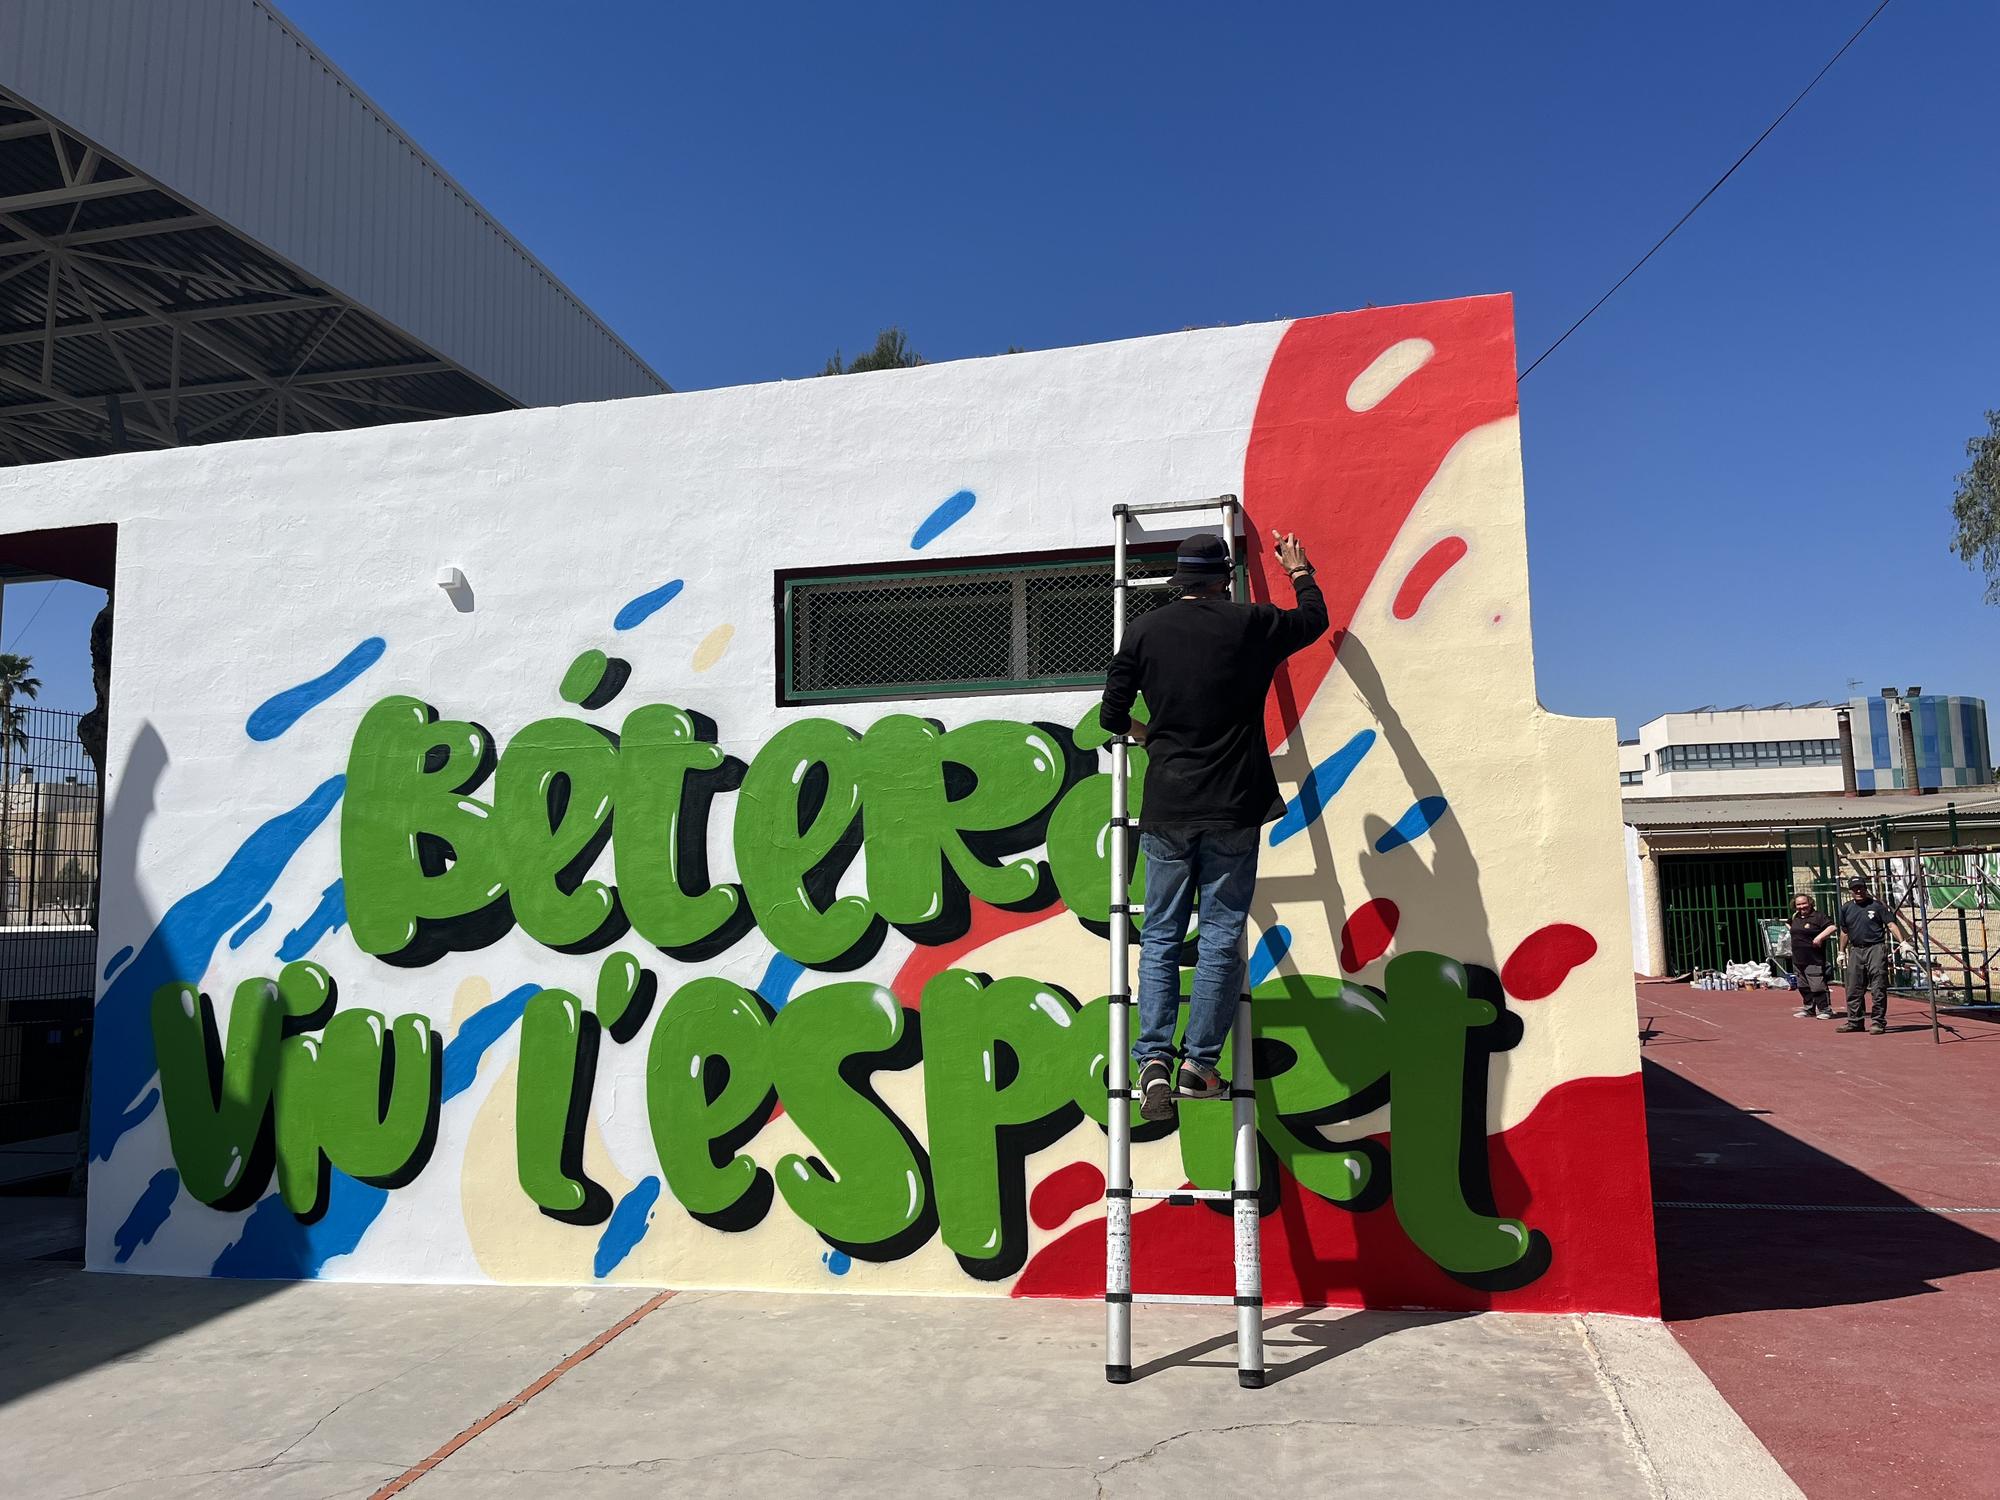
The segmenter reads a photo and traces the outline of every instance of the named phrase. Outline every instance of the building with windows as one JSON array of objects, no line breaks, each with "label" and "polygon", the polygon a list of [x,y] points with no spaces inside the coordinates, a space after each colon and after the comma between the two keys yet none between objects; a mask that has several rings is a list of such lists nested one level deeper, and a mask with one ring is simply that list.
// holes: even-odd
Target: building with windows
[{"label": "building with windows", "polygon": [[[658,1284],[1102,1296],[1106,1262],[1094,1202],[1060,1226],[1029,1218],[1044,1183],[1104,1170],[1103,1091],[1126,1075],[1106,961],[1136,902],[1124,850],[1147,793],[1144,745],[1112,749],[1097,712],[1116,622],[1165,605],[1154,582],[1189,533],[1232,526],[1251,598],[1289,605],[1297,592],[1264,539],[1296,531],[1318,566],[1330,631],[1286,663],[1264,726],[1283,803],[1266,830],[1248,974],[1283,1048],[1274,1076],[1298,1111],[1338,1111],[1340,1139],[1287,1135],[1265,1294],[1287,1300],[1658,1313],[1611,724],[1548,713],[1535,697],[1511,304],[1495,296],[843,376],[17,468],[0,476],[8,526],[108,539],[121,610],[105,749],[107,869],[91,1079],[90,1267],[129,1273],[595,1283],[609,1273]],[[1133,1144],[1134,1178],[1213,1185],[1223,1116]],[[183,1184],[161,1233],[121,1256],[118,1229],[164,1171]],[[1475,1230],[1432,1234],[1420,1205],[1452,1192],[1481,1209]],[[1134,1214],[1139,1233],[1192,1244],[1202,1206]],[[218,1117],[210,1037],[242,1057]],[[1117,758],[1137,773],[1114,813]]]},{"label": "building with windows", "polygon": [[[1994,780],[1983,699],[1888,690],[1844,703],[1777,704],[1764,707],[1706,708],[1657,716],[1619,746],[1620,785],[1625,798],[1705,797],[1845,791],[1841,742],[1844,731],[1852,741],[1855,790],[1865,793],[1979,786]],[[1914,745],[1915,777],[1909,771],[1909,746]],[[1907,713],[1910,733],[1905,736],[1901,722]]]}]

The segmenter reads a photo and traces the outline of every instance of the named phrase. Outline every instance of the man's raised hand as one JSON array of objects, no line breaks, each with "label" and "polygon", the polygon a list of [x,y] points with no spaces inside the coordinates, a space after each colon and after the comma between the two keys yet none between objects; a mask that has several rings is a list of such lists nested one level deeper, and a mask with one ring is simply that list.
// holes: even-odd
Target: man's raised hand
[{"label": "man's raised hand", "polygon": [[1272,535],[1278,560],[1287,573],[1295,573],[1308,565],[1305,550],[1294,534],[1281,533],[1274,528]]}]

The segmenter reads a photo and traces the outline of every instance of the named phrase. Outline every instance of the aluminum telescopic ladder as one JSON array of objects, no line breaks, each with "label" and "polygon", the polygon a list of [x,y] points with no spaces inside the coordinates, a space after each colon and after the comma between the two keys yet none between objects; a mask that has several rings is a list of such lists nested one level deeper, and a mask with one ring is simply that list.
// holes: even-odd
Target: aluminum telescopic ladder
[{"label": "aluminum telescopic ladder", "polygon": [[[1106,1380],[1122,1384],[1131,1380],[1131,1314],[1133,1303],[1234,1306],[1237,1314],[1238,1385],[1251,1389],[1264,1386],[1257,1131],[1247,971],[1241,947],[1238,956],[1239,998],[1232,1026],[1231,1106],[1234,1141],[1233,1188],[1227,1192],[1190,1189],[1134,1189],[1130,1174],[1131,1112],[1137,1097],[1130,1060],[1131,1022],[1135,1001],[1130,970],[1130,919],[1143,911],[1129,900],[1131,836],[1136,824],[1129,811],[1129,735],[1113,739],[1110,847],[1108,1110],[1106,1315],[1107,1329]],[[1133,1200],[1228,1201],[1232,1206],[1235,1295],[1135,1294],[1132,1290],[1131,1229]],[[1128,588],[1168,587],[1172,579],[1128,577],[1128,543],[1136,517],[1221,511],[1220,525],[1228,555],[1231,598],[1241,601],[1243,589],[1239,568],[1243,511],[1237,495],[1190,502],[1114,506],[1113,651],[1123,645]]]}]

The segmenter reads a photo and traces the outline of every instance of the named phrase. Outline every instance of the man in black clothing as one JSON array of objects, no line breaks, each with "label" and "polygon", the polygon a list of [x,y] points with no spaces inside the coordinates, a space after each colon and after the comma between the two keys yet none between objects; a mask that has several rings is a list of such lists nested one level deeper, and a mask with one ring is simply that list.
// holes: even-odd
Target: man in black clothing
[{"label": "man in black clothing", "polygon": [[1802,1008],[1796,1013],[1799,1017],[1830,1019],[1833,1013],[1827,984],[1824,943],[1838,931],[1836,924],[1817,910],[1812,895],[1803,892],[1795,896],[1789,924],[1791,955],[1804,999]]},{"label": "man in black clothing", "polygon": [[1887,908],[1870,896],[1866,880],[1857,876],[1848,881],[1851,898],[1839,908],[1839,924],[1847,957],[1846,981],[1847,1019],[1837,1030],[1841,1032],[1863,1031],[1863,992],[1873,988],[1872,1033],[1886,1033],[1887,993],[1887,937],[1889,916]]},{"label": "man in black clothing", "polygon": [[[1180,1002],[1179,958],[1193,909],[1199,907],[1198,954],[1177,1082],[1184,1097],[1215,1098],[1226,1092],[1216,1068],[1242,989],[1241,942],[1255,881],[1261,825],[1281,815],[1282,806],[1264,737],[1264,703],[1279,663],[1325,633],[1327,608],[1297,537],[1273,533],[1277,557],[1295,586],[1297,608],[1236,604],[1229,597],[1229,554],[1220,537],[1202,534],[1180,543],[1174,580],[1181,598],[1133,622],[1110,666],[1099,718],[1105,728],[1143,745],[1149,757],[1139,798],[1140,850],[1147,857],[1138,990],[1140,1031],[1132,1053],[1140,1068],[1141,1115],[1150,1121],[1172,1117],[1174,1037]],[[1130,712],[1143,692],[1150,721],[1136,724]]]}]

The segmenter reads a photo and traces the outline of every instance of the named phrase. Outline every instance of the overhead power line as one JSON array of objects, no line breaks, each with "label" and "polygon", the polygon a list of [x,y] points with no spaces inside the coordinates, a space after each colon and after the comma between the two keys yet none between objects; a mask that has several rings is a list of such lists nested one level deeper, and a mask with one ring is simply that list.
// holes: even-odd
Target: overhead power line
[{"label": "overhead power line", "polygon": [[32,628],[46,604],[55,592],[56,585],[51,582],[27,622],[14,635],[6,650],[11,653],[13,646],[19,644]]},{"label": "overhead power line", "polygon": [[1586,322],[1670,240],[1678,231],[1735,173],[1806,97],[1888,6],[1891,0],[1881,0],[1875,9],[1800,92],[1731,165],[1645,254],[1557,339],[1522,371],[1518,379],[1523,380]]}]

